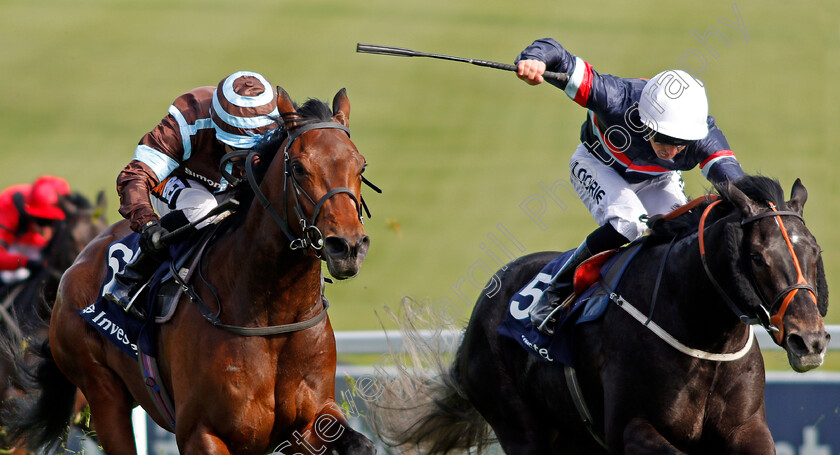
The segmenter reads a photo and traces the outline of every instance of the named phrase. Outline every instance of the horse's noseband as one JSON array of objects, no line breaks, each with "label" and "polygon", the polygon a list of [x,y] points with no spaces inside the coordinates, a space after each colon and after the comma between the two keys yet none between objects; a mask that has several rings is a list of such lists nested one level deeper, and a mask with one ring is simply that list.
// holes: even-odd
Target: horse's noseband
[{"label": "horse's noseband", "polygon": [[705,258],[704,237],[704,226],[706,218],[712,208],[722,200],[716,200],[706,207],[700,220],[699,231],[699,241],[701,260],[708,277],[729,306],[742,321],[749,324],[760,323],[774,336],[777,342],[781,344],[784,338],[784,332],[783,319],[789,304],[800,289],[807,290],[817,305],[816,288],[805,279],[786,228],[783,221],[782,216],[792,216],[804,221],[803,217],[799,213],[791,211],[778,211],[772,202],[768,202],[770,210],[744,219],[739,223],[743,226],[767,217],[775,217],[781,232],[792,258],[797,275],[797,282],[781,290],[769,303],[758,286],[753,275],[751,277],[756,293],[763,302],[761,309],[765,312],[757,318],[751,318],[742,313],[731,300],[726,293],[714,278]]}]

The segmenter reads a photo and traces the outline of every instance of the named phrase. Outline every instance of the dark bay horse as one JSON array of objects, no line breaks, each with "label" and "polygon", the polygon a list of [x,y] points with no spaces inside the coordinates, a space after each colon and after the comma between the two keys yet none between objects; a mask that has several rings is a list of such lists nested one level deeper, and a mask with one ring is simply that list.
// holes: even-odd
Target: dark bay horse
[{"label": "dark bay horse", "polygon": [[[788,202],[776,181],[763,177],[746,177],[720,190],[721,202],[706,202],[683,216],[653,224],[653,233],[633,260],[615,291],[616,301],[630,302],[647,318],[659,269],[664,270],[651,321],[693,351],[691,355],[678,351],[613,302],[601,319],[576,326],[573,346],[576,377],[529,354],[513,340],[497,334],[512,298],[558,253],[536,253],[517,259],[498,273],[503,288],[492,297],[480,296],[453,364],[419,382],[417,373],[405,368],[401,379],[388,383],[374,409],[381,437],[391,444],[429,454],[449,454],[472,447],[485,447],[495,437],[507,454],[775,454],[774,443],[766,423],[764,399],[765,371],[759,347],[753,340],[752,326],[742,323],[740,316],[762,322],[787,352],[792,369],[802,372],[821,365],[830,339],[822,323],[829,301],[819,246],[800,216],[808,193],[797,179]],[[577,380],[592,425],[588,429],[575,405],[568,383]],[[712,358],[699,358],[702,350]],[[672,252],[666,253],[673,238]]]},{"label": "dark bay horse", "polygon": [[[299,453],[374,454],[373,443],[351,428],[334,399],[336,356],[334,336],[322,297],[322,259],[334,278],[343,279],[357,275],[370,244],[362,225],[361,175],[367,163],[348,136],[350,105],[344,90],[337,93],[330,108],[319,100],[309,100],[299,109],[279,86],[278,107],[284,124],[246,163],[246,180],[236,194],[243,208],[223,223],[201,261],[192,286],[198,297],[226,324],[246,331],[300,323],[315,325],[288,333],[248,336],[209,324],[191,301],[183,297],[171,321],[159,327],[157,344],[160,377],[174,404],[175,435],[181,454],[232,454]],[[44,446],[60,436],[69,415],[68,406],[77,387],[87,396],[99,442],[107,454],[136,454],[130,418],[132,407],[139,403],[160,426],[167,428],[169,420],[157,409],[141,377],[137,362],[113,346],[76,313],[94,301],[104,277],[107,244],[129,233],[127,222],[118,222],[90,244],[62,278],[50,325],[49,344],[51,354],[41,360],[37,374],[43,387],[40,400],[20,414],[29,427],[16,426],[14,435],[28,436],[35,446]]]},{"label": "dark bay horse", "polygon": [[104,213],[105,207],[105,199],[104,192],[99,192],[94,206],[83,194],[73,193],[61,197],[59,203],[66,217],[57,224],[52,237],[41,253],[44,266],[22,281],[4,287],[0,292],[0,303],[9,313],[15,326],[7,328],[24,337],[31,337],[44,319],[50,316],[49,310],[55,299],[60,278],[66,269],[72,265],[76,257],[87,244],[108,227]]},{"label": "dark bay horse", "polygon": [[[47,333],[44,327],[44,321],[50,317],[50,312],[56,296],[60,278],[66,269],[71,266],[76,257],[85,245],[108,227],[105,215],[105,199],[104,192],[99,192],[95,206],[84,196],[78,193],[60,197],[60,205],[66,217],[56,225],[52,238],[42,251],[43,267],[21,282],[4,287],[0,292],[0,306],[4,307],[3,314],[4,320],[0,324],[0,328],[7,343],[4,349],[8,351],[21,350],[24,344]],[[7,397],[21,394],[25,386],[15,381],[13,358],[23,352],[5,352],[0,358],[0,401]],[[86,404],[82,396],[77,403],[77,411]],[[0,421],[0,429],[4,425]]]}]

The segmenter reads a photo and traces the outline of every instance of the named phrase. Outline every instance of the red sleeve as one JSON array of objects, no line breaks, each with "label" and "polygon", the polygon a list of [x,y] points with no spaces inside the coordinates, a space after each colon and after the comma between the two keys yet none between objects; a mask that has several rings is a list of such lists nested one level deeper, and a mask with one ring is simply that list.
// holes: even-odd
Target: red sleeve
[{"label": "red sleeve", "polygon": [[15,270],[21,267],[26,266],[28,260],[25,256],[18,254],[9,252],[4,248],[0,246],[0,270]]}]

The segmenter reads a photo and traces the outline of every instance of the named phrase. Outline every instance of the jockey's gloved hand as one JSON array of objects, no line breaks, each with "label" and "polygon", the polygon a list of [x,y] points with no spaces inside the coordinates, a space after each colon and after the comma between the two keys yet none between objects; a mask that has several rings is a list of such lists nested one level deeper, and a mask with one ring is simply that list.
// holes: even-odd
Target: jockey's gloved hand
[{"label": "jockey's gloved hand", "polygon": [[169,233],[167,229],[162,226],[158,220],[151,220],[142,226],[140,233],[139,245],[144,252],[155,254],[159,254],[165,251],[169,247],[162,242],[162,237]]}]

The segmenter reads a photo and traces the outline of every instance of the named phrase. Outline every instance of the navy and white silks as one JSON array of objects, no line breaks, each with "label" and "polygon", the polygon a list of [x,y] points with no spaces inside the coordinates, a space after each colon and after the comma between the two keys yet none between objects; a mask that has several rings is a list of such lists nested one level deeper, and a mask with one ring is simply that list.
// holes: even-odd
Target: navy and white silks
[{"label": "navy and white silks", "polygon": [[692,169],[699,166],[704,177],[713,183],[733,181],[744,174],[722,131],[717,127],[712,116],[707,117],[709,132],[706,137],[689,145],[671,160],[664,160],[657,157],[647,136],[647,129],[640,118],[638,107],[647,80],[636,78],[624,78],[599,73],[588,63],[569,52],[552,38],[536,40],[517,57],[516,62],[527,59],[543,61],[549,71],[564,72],[570,75],[570,81],[564,86],[554,81],[548,82],[563,90],[569,98],[588,110],[580,135],[581,143],[572,157],[570,164],[571,182],[599,225],[612,224],[617,231],[632,241],[644,234],[647,227],[642,220],[644,215],[662,214],[686,202],[680,171]]}]

